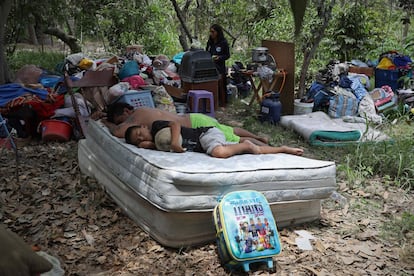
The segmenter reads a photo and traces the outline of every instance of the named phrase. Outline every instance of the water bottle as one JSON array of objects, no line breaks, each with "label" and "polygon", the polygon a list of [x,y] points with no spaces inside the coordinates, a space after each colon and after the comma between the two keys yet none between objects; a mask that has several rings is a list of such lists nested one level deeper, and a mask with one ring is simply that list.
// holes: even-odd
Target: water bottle
[{"label": "water bottle", "polygon": [[279,93],[275,92],[270,92],[265,95],[264,98],[261,103],[260,117],[259,118],[261,122],[267,121],[273,124],[279,123],[282,110],[282,105],[280,101],[279,100]]}]

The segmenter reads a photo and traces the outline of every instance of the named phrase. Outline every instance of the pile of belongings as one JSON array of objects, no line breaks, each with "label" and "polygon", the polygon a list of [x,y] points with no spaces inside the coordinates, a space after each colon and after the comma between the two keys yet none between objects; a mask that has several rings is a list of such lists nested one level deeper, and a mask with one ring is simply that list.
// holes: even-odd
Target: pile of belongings
[{"label": "pile of belongings", "polygon": [[[162,84],[176,84],[180,81],[175,64],[169,61],[165,55],[161,55],[151,58],[142,52],[142,46],[128,46],[124,54],[102,59],[93,59],[82,53],[77,53],[66,56],[64,61],[57,65],[54,72],[47,71],[34,65],[25,65],[15,73],[15,78],[11,84],[0,85],[0,112],[5,120],[6,127],[19,138],[41,138],[39,127],[41,122],[50,119],[63,120],[70,123],[76,129],[77,116],[74,105],[78,105],[80,116],[89,118],[99,119],[105,116],[106,106],[118,100],[129,91],[150,90],[155,107],[175,113],[176,110],[173,99],[167,92]],[[88,98],[82,90],[76,88],[76,83],[87,75],[89,71],[102,71],[111,69],[115,85],[108,87],[92,87],[100,89],[92,98]],[[74,94],[73,98],[68,94],[69,87],[66,87],[65,76],[72,82]],[[0,133],[0,138],[4,138],[5,133]]]},{"label": "pile of belongings", "polygon": [[[55,92],[51,86],[50,82],[47,78],[48,72],[34,65],[26,65],[16,72],[14,81],[11,83],[0,85],[0,112],[5,121],[7,129],[10,131],[14,129],[17,137],[24,138],[34,137],[38,136],[37,127],[40,122],[54,115],[54,111],[64,104],[64,96]],[[55,81],[62,81],[64,77],[57,77]],[[0,138],[4,138],[4,133],[0,134]]]},{"label": "pile of belongings", "polygon": [[249,79],[246,75],[241,72],[244,70],[246,70],[245,66],[240,62],[236,61],[232,66],[229,73],[229,78],[230,84],[235,85],[237,88],[238,93],[240,97],[244,98],[248,96],[251,90],[252,85],[251,84]]},{"label": "pile of belongings", "polygon": [[410,57],[402,54],[396,51],[390,51],[380,54],[379,58],[379,62],[376,67],[376,68],[380,69],[389,70],[399,70],[404,71],[403,74],[405,76],[404,72],[408,72],[411,68],[411,65],[412,61]]},{"label": "pile of belongings", "polygon": [[368,121],[379,124],[383,119],[382,112],[388,108],[393,107],[397,104],[398,100],[396,93],[390,86],[386,85],[371,89],[369,77],[363,74],[348,73],[349,65],[346,63],[341,63],[336,60],[332,60],[327,64],[325,68],[319,71],[314,82],[312,83],[305,96],[301,102],[314,102],[313,111],[322,111],[328,114],[331,118],[352,117],[358,121]]}]

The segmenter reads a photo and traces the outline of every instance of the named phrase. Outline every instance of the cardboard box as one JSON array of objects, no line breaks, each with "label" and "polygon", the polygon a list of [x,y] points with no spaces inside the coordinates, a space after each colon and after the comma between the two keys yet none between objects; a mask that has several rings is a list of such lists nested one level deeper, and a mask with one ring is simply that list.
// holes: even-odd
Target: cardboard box
[{"label": "cardboard box", "polygon": [[180,88],[165,84],[163,85],[166,90],[168,94],[175,98],[180,99],[186,99],[186,94],[183,88]]},{"label": "cardboard box", "polygon": [[362,74],[364,74],[368,76],[368,77],[372,77],[374,74],[374,68],[370,67],[361,67],[351,66],[348,71],[351,73]]}]

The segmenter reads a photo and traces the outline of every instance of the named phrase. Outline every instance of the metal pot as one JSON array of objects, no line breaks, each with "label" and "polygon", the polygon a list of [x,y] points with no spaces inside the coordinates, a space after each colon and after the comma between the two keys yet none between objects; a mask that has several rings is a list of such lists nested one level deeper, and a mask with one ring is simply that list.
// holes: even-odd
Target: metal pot
[{"label": "metal pot", "polygon": [[252,61],[255,62],[266,62],[268,57],[268,48],[264,47],[258,47],[252,50]]}]

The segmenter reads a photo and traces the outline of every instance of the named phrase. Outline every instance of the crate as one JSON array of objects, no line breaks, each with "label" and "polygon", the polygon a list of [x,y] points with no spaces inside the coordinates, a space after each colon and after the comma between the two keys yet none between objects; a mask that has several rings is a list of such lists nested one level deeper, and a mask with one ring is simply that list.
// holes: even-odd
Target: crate
[{"label": "crate", "polygon": [[132,106],[136,109],[140,107],[148,107],[153,108],[155,107],[151,92],[150,90],[129,90],[128,92],[123,95],[117,100],[114,102],[127,103]]},{"label": "crate", "polygon": [[391,87],[394,92],[398,91],[396,90],[402,87],[402,83],[397,81],[399,80],[400,75],[400,71],[398,70],[393,70],[375,69],[375,87],[382,87],[383,85],[387,85]]}]

